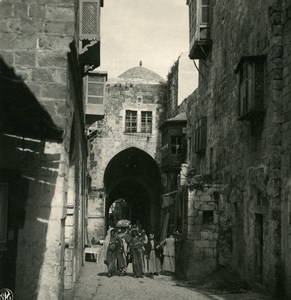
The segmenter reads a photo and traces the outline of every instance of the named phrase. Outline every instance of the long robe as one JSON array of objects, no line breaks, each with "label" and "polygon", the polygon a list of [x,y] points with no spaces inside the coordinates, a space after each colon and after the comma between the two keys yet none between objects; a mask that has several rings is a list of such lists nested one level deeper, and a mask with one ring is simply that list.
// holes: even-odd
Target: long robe
[{"label": "long robe", "polygon": [[143,265],[142,255],[142,250],[143,244],[138,236],[134,237],[132,237],[130,244],[130,249],[132,257],[132,261],[133,271],[134,275],[138,277],[142,277]]},{"label": "long robe", "polygon": [[166,238],[161,244],[163,247],[164,245],[163,252],[164,257],[163,264],[163,270],[166,271],[174,273],[175,271],[175,239],[171,237],[170,238]]},{"label": "long robe", "polygon": [[125,250],[127,247],[126,243],[122,235],[118,235],[119,243],[118,248],[119,248],[117,252],[117,261],[118,269],[121,271],[127,267],[125,252]]},{"label": "long robe", "polygon": [[114,274],[117,270],[117,260],[119,263],[119,268],[124,268],[125,266],[125,262],[123,259],[122,255],[123,247],[122,242],[119,238],[118,236],[111,236],[111,232],[114,228],[110,228],[107,233],[107,235],[104,243],[103,246],[102,252],[103,252],[104,263],[106,264],[108,269],[108,273]]},{"label": "long robe", "polygon": [[111,237],[108,247],[106,258],[107,265],[108,269],[108,273],[115,273],[117,269],[117,259],[118,251],[117,242],[117,238],[115,237]]},{"label": "long robe", "polygon": [[[143,274],[147,273],[148,271],[148,263],[147,259],[146,254],[143,250],[142,253],[142,270]],[[146,234],[144,234],[141,238],[141,240],[143,244],[144,247],[147,247],[148,243],[148,238]]]},{"label": "long robe", "polygon": [[147,245],[147,249],[148,263],[148,271],[150,274],[153,273],[158,273],[161,271],[161,267],[160,260],[158,256],[157,246],[157,242],[154,240],[150,240],[148,244]]},{"label": "long robe", "polygon": [[113,229],[114,228],[109,228],[103,244],[101,250],[101,254],[100,254],[98,259],[97,262],[98,264],[98,262],[103,260],[105,262],[106,260],[108,247],[110,240],[111,236],[111,232]]}]

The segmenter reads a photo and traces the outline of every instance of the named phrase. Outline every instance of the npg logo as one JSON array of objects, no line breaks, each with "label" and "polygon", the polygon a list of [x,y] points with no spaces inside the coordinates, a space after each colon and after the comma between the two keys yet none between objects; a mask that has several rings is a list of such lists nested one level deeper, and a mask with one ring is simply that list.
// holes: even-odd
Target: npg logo
[{"label": "npg logo", "polygon": [[1,289],[0,292],[0,300],[13,300],[14,298],[13,292],[9,289],[7,288],[3,288],[5,289]]}]

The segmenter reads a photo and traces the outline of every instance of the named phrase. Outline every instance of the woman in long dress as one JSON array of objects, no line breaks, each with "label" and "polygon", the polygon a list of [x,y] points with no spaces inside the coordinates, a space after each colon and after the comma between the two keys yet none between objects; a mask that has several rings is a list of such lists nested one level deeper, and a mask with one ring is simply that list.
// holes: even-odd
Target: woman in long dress
[{"label": "woman in long dress", "polygon": [[141,239],[142,242],[144,247],[143,246],[142,257],[142,270],[143,274],[149,273],[148,272],[147,255],[146,251],[146,247],[148,243],[148,236],[146,234],[145,230],[142,230],[140,235]]},{"label": "woman in long dress", "polygon": [[124,238],[124,233],[119,227],[117,235],[120,241],[119,246],[119,248],[117,254],[117,265],[121,276],[125,276],[127,274],[126,271],[127,263],[126,261],[127,245]]},{"label": "woman in long dress", "polygon": [[154,279],[154,275],[158,275],[160,271],[160,266],[159,251],[158,247],[160,247],[157,242],[154,238],[154,234],[150,232],[149,237],[149,241],[147,245],[146,246],[146,250],[148,261],[148,270],[150,278]]},{"label": "woman in long dress", "polygon": [[143,277],[142,272],[142,254],[143,244],[139,236],[138,237],[138,232],[136,229],[132,229],[131,234],[130,246],[130,250],[132,258],[132,262],[134,277],[137,278],[141,278]]},{"label": "woman in long dress", "polygon": [[175,273],[175,239],[173,235],[170,235],[170,237],[165,239],[160,245],[163,246],[163,253],[164,257],[163,264],[163,270],[169,273]]},{"label": "woman in long dress", "polygon": [[116,229],[114,228],[109,228],[107,236],[105,242],[105,246],[103,250],[104,252],[105,258],[104,262],[107,266],[108,270],[108,277],[112,276],[116,273],[117,269],[117,258],[119,254],[120,250],[122,246],[121,241],[118,237],[116,233]]}]

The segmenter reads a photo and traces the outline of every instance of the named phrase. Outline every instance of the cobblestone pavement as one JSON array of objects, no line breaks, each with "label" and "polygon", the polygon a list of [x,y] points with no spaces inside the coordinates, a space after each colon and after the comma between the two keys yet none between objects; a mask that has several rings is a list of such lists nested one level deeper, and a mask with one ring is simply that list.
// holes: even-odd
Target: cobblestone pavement
[{"label": "cobblestone pavement", "polygon": [[109,278],[106,275],[106,266],[102,263],[85,262],[81,276],[76,286],[75,295],[74,300],[117,300],[121,299],[132,300],[187,300],[256,300],[269,300],[261,295],[253,293],[237,294],[213,294],[183,287],[179,287],[171,277],[161,275],[151,279],[147,277],[137,279],[133,277],[129,270],[128,276],[122,277],[117,276]]}]

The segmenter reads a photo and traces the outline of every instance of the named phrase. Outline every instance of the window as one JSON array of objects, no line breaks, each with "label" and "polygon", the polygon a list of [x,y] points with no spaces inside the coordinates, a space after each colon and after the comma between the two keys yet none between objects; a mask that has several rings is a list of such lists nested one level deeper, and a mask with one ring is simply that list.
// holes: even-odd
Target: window
[{"label": "window", "polygon": [[188,158],[189,163],[191,161],[192,147],[192,141],[190,136],[188,139],[188,145],[187,143],[188,148],[187,150]]},{"label": "window", "polygon": [[198,153],[202,152],[206,150],[207,132],[207,121],[206,117],[201,117],[195,124],[195,152]]},{"label": "window", "polygon": [[141,112],[141,132],[144,133],[151,133],[152,131],[152,112]]},{"label": "window", "polygon": [[125,127],[125,132],[134,133],[138,132],[137,131],[137,111],[126,110]]},{"label": "window", "polygon": [[205,58],[205,53],[210,49],[212,45],[211,36],[211,2],[210,0],[188,0],[187,3],[189,7],[189,26],[190,58],[193,59],[198,59]]},{"label": "window", "polygon": [[201,0],[201,11],[200,30],[200,39],[206,39],[210,38],[210,26],[209,28],[210,20],[210,0]]},{"label": "window", "polygon": [[92,74],[87,76],[87,84],[86,99],[86,103],[89,104],[101,105],[104,103],[105,87],[106,76],[104,75],[103,75]]},{"label": "window", "polygon": [[264,57],[243,57],[240,62],[236,70],[239,76],[239,120],[251,120],[257,117],[262,111],[263,113],[264,105],[265,67],[265,61]]},{"label": "window", "polygon": [[190,42],[192,38],[194,38],[198,40],[209,39],[210,37],[210,0],[188,0],[187,3],[189,7],[189,24]]},{"label": "window", "polygon": [[171,154],[175,154],[175,155],[183,153],[182,152],[182,136],[171,136]]},{"label": "window", "polygon": [[210,13],[209,15],[210,7],[210,0],[202,0],[201,5],[201,24],[208,24],[210,20],[209,17]]},{"label": "window", "polygon": [[[94,70],[94,68],[100,67],[100,10],[103,5],[103,1],[97,0],[79,0],[79,8],[79,28],[78,32],[79,44],[78,51],[79,49],[79,63],[82,68],[86,65],[92,66]],[[85,72],[83,68],[83,75]]]},{"label": "window", "polygon": [[209,225],[214,223],[214,212],[212,211],[203,211],[202,222],[203,224],[207,224]]},{"label": "window", "polygon": [[100,40],[100,6],[102,6],[101,2],[97,0],[80,0],[80,31],[79,29],[80,40]]},{"label": "window", "polygon": [[162,135],[162,146],[166,146],[168,143],[167,138],[168,140],[168,137],[167,132],[163,132]]},{"label": "window", "polygon": [[3,183],[0,183],[0,244],[2,243],[6,243],[7,233],[7,216],[8,196],[8,185]]}]

